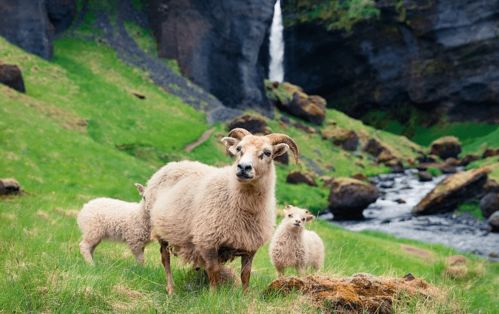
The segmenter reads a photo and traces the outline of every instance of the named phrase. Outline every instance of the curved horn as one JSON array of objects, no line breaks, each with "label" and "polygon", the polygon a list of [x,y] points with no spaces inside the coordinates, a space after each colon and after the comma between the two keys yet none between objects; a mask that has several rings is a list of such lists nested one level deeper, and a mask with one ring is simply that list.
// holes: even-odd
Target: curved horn
[{"label": "curved horn", "polygon": [[288,145],[293,153],[296,162],[298,162],[299,156],[299,151],[297,146],[293,139],[291,138],[287,135],[279,133],[273,133],[265,136],[270,139],[270,140],[273,145],[281,143],[284,143]]},{"label": "curved horn", "polygon": [[230,137],[235,138],[240,140],[247,135],[251,135],[251,133],[245,129],[241,128],[234,128],[229,132],[228,137]]}]

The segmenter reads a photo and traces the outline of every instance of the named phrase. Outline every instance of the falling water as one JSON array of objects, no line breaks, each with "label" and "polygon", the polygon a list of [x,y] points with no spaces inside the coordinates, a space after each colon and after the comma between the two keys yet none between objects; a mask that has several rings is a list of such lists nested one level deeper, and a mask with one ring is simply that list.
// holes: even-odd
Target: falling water
[{"label": "falling water", "polygon": [[281,8],[280,0],[277,0],[274,7],[274,12],[273,19],[271,27],[270,40],[270,50],[269,48],[270,56],[269,75],[269,79],[272,81],[282,82],[284,78],[284,66],[283,68],[284,51],[283,30]]}]

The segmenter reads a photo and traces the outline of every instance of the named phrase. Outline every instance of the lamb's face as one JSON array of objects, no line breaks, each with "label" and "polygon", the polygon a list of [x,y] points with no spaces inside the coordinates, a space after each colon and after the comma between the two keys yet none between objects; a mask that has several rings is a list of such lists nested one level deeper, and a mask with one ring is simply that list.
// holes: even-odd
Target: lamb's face
[{"label": "lamb's face", "polygon": [[304,229],[304,224],[314,219],[314,217],[308,210],[288,205],[284,210],[285,216],[281,224],[284,224],[288,230],[295,232],[299,232]]},{"label": "lamb's face", "polygon": [[245,136],[240,140],[229,137],[224,138],[223,141],[227,148],[229,153],[236,158],[234,165],[234,171],[238,181],[246,183],[252,182],[260,178],[271,171],[271,167],[273,167],[273,159],[285,153],[289,148],[288,144],[282,143],[272,144],[271,140],[265,136],[257,136],[249,134]]}]

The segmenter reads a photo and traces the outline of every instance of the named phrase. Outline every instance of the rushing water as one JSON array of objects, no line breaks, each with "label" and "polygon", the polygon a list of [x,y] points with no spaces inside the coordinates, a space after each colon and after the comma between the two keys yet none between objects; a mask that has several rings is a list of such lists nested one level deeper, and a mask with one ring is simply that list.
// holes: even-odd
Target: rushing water
[{"label": "rushing water", "polygon": [[269,75],[269,79],[272,81],[282,82],[284,78],[284,68],[283,64],[284,58],[284,51],[283,28],[282,20],[281,7],[280,0],[277,0],[274,7],[274,13],[271,28],[269,50],[270,56]]},{"label": "rushing water", "polygon": [[[408,170],[402,174],[386,174],[373,178],[373,182],[381,192],[381,197],[364,211],[365,220],[359,221],[333,221],[350,230],[356,231],[367,230],[374,230],[386,232],[400,237],[414,239],[432,243],[438,243],[453,247],[461,251],[470,252],[496,260],[499,253],[499,234],[487,232],[486,222],[480,221],[467,214],[460,214],[449,213],[425,216],[412,216],[411,210],[418,202],[442,180],[444,176],[434,178],[432,182],[418,182],[416,170]],[[331,214],[321,215],[321,219],[332,219]]]}]

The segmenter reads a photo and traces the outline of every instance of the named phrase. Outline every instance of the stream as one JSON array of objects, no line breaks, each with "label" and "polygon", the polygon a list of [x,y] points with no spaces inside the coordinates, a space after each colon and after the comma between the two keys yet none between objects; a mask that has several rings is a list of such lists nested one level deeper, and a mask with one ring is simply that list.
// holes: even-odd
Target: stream
[{"label": "stream", "polygon": [[432,243],[439,243],[456,249],[463,252],[470,252],[494,260],[499,260],[499,233],[492,233],[487,230],[487,221],[481,221],[466,213],[461,214],[447,213],[423,216],[412,216],[411,210],[424,196],[434,188],[436,184],[445,178],[445,176],[436,177],[430,182],[419,182],[417,175],[417,170],[410,169],[400,174],[385,174],[371,178],[372,183],[376,185],[380,192],[380,197],[364,211],[365,220],[355,221],[333,221],[330,213],[323,214],[319,218],[328,220],[345,228],[353,231],[372,230],[385,232],[403,238],[407,238]]}]

